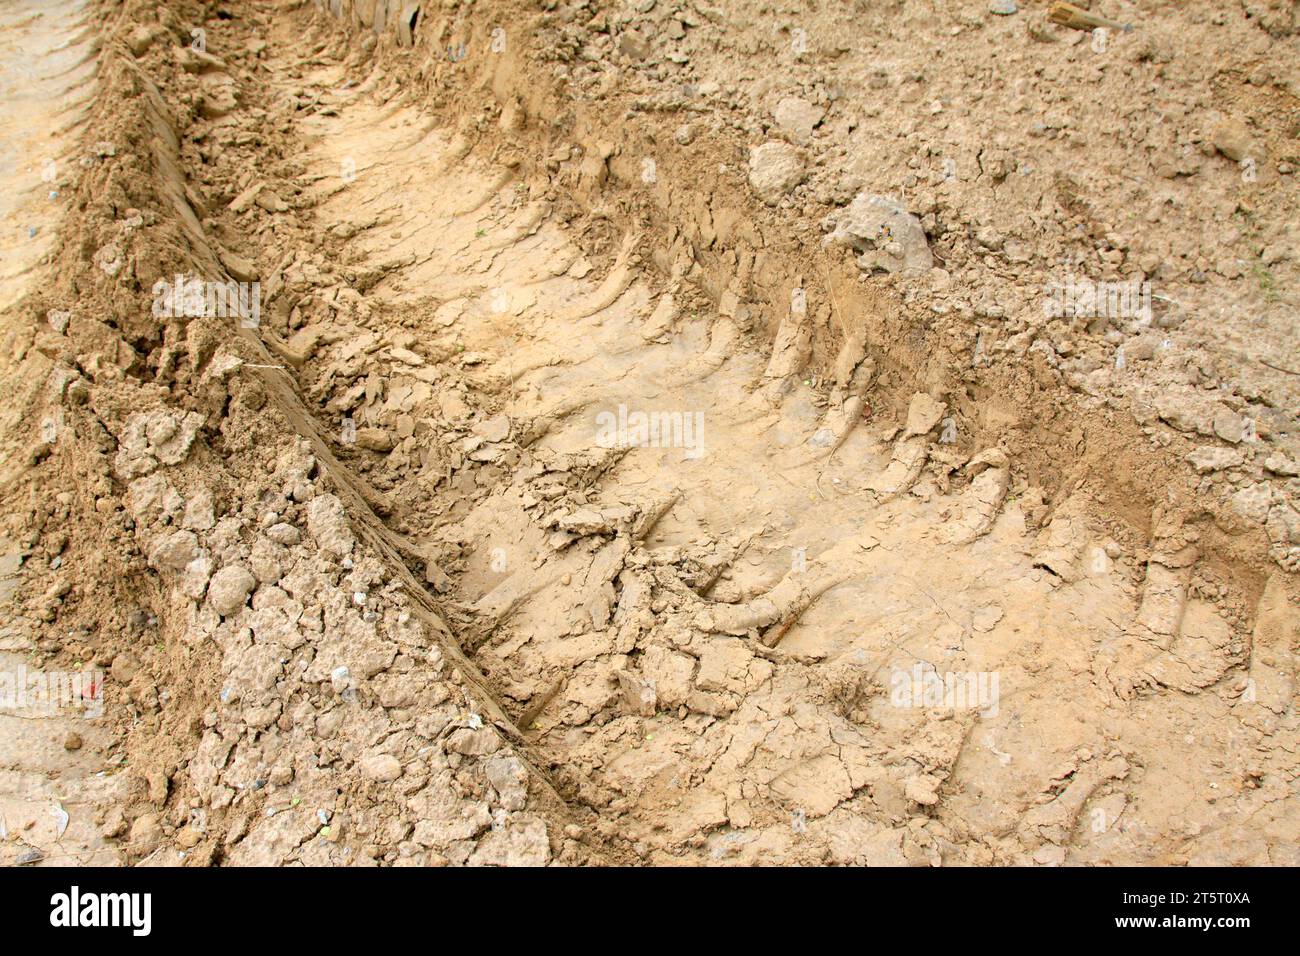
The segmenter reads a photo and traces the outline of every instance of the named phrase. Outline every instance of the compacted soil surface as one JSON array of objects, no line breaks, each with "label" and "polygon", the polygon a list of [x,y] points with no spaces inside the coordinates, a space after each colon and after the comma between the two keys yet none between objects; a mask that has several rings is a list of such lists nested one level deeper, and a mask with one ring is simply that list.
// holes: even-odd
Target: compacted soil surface
[{"label": "compacted soil surface", "polygon": [[1055,21],[1046,2],[559,0],[279,0],[13,0],[0,9],[4,214],[0,268],[0,862],[23,865],[1147,865],[1300,863],[1296,691],[1300,637],[1300,337],[1297,333],[1300,29],[1294,4],[1264,0],[1081,4],[1117,26],[1082,29]]}]

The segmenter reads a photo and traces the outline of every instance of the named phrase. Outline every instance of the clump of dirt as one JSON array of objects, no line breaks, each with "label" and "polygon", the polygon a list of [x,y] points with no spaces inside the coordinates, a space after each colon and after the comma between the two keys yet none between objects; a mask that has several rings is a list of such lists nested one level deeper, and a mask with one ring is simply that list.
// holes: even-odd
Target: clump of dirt
[{"label": "clump of dirt", "polygon": [[1291,254],[1294,24],[1265,4],[1229,17],[1200,4],[1146,7],[1132,34],[1088,35],[1049,23],[1037,6],[1003,17],[974,2],[941,16],[915,3],[794,15],[730,4],[480,3],[401,13],[379,4],[104,3],[98,88],[80,141],[102,144],[79,166],[48,274],[7,317],[7,376],[30,386],[7,424],[6,532],[18,549],[27,652],[50,670],[93,660],[106,670],[104,762],[117,782],[78,846],[148,864],[1024,863],[1287,863],[1294,854],[1297,504]]}]

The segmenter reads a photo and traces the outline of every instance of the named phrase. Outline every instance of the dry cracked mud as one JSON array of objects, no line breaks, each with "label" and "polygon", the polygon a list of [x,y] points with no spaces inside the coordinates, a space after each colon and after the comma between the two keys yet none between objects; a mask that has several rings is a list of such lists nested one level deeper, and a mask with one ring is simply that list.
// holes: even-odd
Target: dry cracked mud
[{"label": "dry cracked mud", "polygon": [[65,0],[11,6],[0,18],[6,104],[2,465],[0,860],[25,865],[935,865],[1296,864],[1300,501],[1294,240],[1297,107],[1296,15],[1285,3],[1091,4],[1136,29],[1088,34],[1050,21],[1044,4],[838,4],[750,10],[743,2],[303,2]]}]

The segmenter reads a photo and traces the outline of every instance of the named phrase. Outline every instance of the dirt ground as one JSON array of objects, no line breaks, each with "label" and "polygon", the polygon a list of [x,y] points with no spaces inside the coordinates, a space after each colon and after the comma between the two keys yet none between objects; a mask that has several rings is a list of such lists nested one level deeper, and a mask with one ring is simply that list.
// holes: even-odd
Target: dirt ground
[{"label": "dirt ground", "polygon": [[[1033,0],[754,3],[743,0],[340,2],[18,0],[0,8],[4,231],[0,246],[0,607],[0,862],[24,865],[1298,865],[1297,681],[1300,650],[1299,13],[1288,2],[1083,2],[1112,26],[1074,29]],[[54,704],[33,704],[31,679],[75,674]]]}]

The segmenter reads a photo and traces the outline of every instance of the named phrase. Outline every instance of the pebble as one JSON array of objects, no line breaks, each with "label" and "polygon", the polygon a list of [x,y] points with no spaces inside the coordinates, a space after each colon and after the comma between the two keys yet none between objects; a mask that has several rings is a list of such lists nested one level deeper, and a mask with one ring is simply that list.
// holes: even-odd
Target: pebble
[{"label": "pebble", "polygon": [[761,145],[751,150],[749,161],[749,182],[752,188],[765,203],[773,205],[805,179],[806,173],[803,159],[798,150],[786,143],[773,141]]},{"label": "pebble", "polygon": [[230,565],[218,571],[212,578],[208,588],[208,598],[214,610],[223,617],[231,616],[245,606],[249,595],[256,586],[256,580],[249,570],[240,565]]},{"label": "pebble", "polygon": [[1211,134],[1213,145],[1225,156],[1235,162],[1239,162],[1250,154],[1252,147],[1251,135],[1247,127],[1240,121],[1233,119],[1225,119],[1216,125]]},{"label": "pebble", "polygon": [[374,754],[362,759],[360,766],[361,772],[368,779],[379,782],[386,782],[394,780],[401,776],[402,768],[399,760],[394,756],[387,754]]}]

